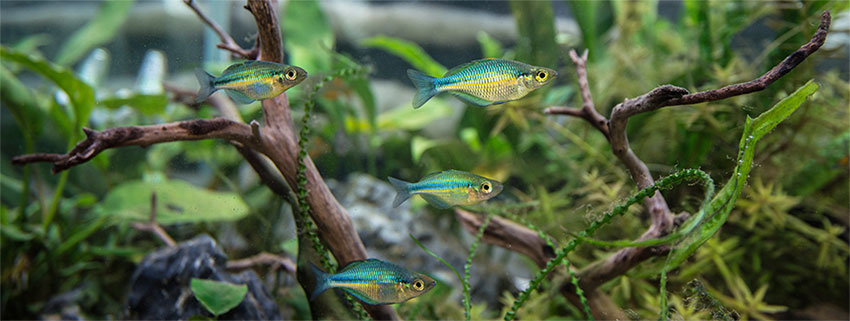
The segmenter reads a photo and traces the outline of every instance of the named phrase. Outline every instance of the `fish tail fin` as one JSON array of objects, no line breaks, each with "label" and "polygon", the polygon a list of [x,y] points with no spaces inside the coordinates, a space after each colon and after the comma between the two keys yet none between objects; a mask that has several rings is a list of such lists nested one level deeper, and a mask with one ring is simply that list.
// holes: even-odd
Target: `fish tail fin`
[{"label": "fish tail fin", "polygon": [[316,285],[311,295],[310,300],[311,302],[315,299],[321,294],[330,288],[329,280],[327,274],[310,262],[308,262],[314,275],[315,279]]},{"label": "fish tail fin", "polygon": [[413,100],[413,108],[415,109],[420,107],[439,92],[436,88],[435,85],[436,78],[424,74],[416,70],[408,69],[407,73],[416,88],[416,93]]},{"label": "fish tail fin", "polygon": [[389,182],[393,185],[397,192],[396,196],[393,202],[393,207],[396,208],[411,196],[410,188],[409,190],[410,183],[392,177],[388,177]]},{"label": "fish tail fin", "polygon": [[214,84],[215,77],[202,69],[196,67],[195,74],[197,78],[200,85],[200,88],[196,97],[195,102],[199,103],[205,100],[217,90]]}]

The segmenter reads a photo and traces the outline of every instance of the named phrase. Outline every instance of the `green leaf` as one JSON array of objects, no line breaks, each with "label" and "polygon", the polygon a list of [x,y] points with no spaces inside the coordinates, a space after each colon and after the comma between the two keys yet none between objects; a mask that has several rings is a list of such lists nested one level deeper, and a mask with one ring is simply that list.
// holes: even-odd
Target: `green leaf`
[{"label": "green leaf", "polygon": [[512,0],[510,4],[518,29],[519,37],[517,43],[518,58],[526,63],[553,68],[557,65],[560,50],[555,42],[555,36],[554,15],[550,1],[534,1]]},{"label": "green leaf", "polygon": [[397,56],[409,63],[415,68],[430,76],[439,77],[446,73],[447,69],[442,65],[434,60],[417,44],[401,39],[384,36],[375,36],[377,37],[368,38],[361,41],[362,46],[381,49]]},{"label": "green leaf", "polygon": [[317,70],[331,70],[331,58],[328,49],[333,48],[335,41],[333,32],[317,0],[303,0],[301,1],[287,1],[285,7],[282,28],[286,51],[289,55],[289,63],[303,68],[313,75]]},{"label": "green leaf", "polygon": [[34,238],[33,234],[25,232],[15,225],[2,225],[0,228],[0,233],[2,233],[2,236],[9,239],[17,241],[25,242],[30,240]]},{"label": "green leaf", "polygon": [[730,180],[712,200],[707,207],[706,212],[712,215],[694,234],[692,238],[686,240],[671,252],[665,264],[665,270],[669,271],[680,264],[701,245],[715,234],[718,229],[722,226],[740,194],[750,172],[752,165],[756,142],[792,113],[810,96],[818,89],[818,85],[811,80],[796,91],[775,105],[771,109],[754,119],[748,117],[739,147],[738,164]]},{"label": "green leaf", "polygon": [[483,58],[501,58],[504,52],[502,44],[497,40],[493,38],[488,34],[484,31],[479,31],[477,35],[477,39],[481,47],[482,53]]},{"label": "green leaf", "polygon": [[41,123],[44,115],[26,85],[20,82],[16,76],[11,71],[0,65],[0,92],[4,93],[0,96],[0,100],[3,104],[10,112],[20,128],[32,137],[36,136],[41,129]]},{"label": "green leaf", "polygon": [[127,105],[145,115],[158,115],[164,113],[169,99],[164,95],[155,95],[135,94],[131,96],[123,98],[112,97],[101,100],[97,103],[111,109],[115,109],[125,105]]},{"label": "green leaf", "polygon": [[66,66],[74,63],[95,47],[109,41],[115,34],[124,22],[134,2],[131,0],[111,0],[105,2],[96,16],[80,29],[78,30],[65,42],[57,55],[55,60],[57,64]]},{"label": "green leaf", "polygon": [[229,221],[240,219],[249,213],[249,208],[237,193],[210,191],[179,180],[156,182],[130,181],[119,185],[111,190],[100,204],[99,211],[104,215],[124,220],[137,221],[149,221],[151,197],[155,191],[157,198],[157,222],[164,224]]},{"label": "green leaf", "polygon": [[246,285],[242,284],[238,285],[224,282],[194,278],[191,278],[190,285],[196,299],[210,312],[217,317],[229,311],[241,303],[245,298],[248,289]]},{"label": "green leaf", "polygon": [[613,21],[610,3],[605,1],[581,0],[577,1],[566,1],[579,27],[584,47],[589,50],[589,61],[595,61],[605,54],[606,48],[603,43],[604,34],[613,26]]},{"label": "green leaf", "polygon": [[[49,63],[43,59],[12,50],[0,45],[0,57],[20,64],[34,71],[51,80],[67,94],[74,109],[74,129],[79,133],[79,129],[86,125],[94,104],[94,90],[88,85],[74,76],[74,75],[69,69]],[[75,141],[78,134],[75,134],[68,140]]]}]

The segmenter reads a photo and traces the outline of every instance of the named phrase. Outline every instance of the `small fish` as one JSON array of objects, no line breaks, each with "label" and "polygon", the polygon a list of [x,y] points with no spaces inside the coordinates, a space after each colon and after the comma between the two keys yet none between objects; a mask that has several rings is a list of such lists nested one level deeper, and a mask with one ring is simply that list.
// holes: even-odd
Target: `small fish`
[{"label": "small fish", "polygon": [[270,62],[249,60],[229,66],[218,78],[201,69],[196,69],[195,73],[201,87],[196,98],[196,102],[201,102],[207,99],[211,94],[220,89],[224,89],[233,100],[242,104],[247,104],[256,100],[269,99],[277,96],[286,90],[298,84],[308,77],[306,71],[299,67],[286,65]]},{"label": "small fish", "polygon": [[497,181],[466,172],[454,170],[447,170],[442,172],[430,174],[415,183],[406,182],[392,177],[388,177],[389,182],[395,187],[397,193],[392,206],[397,207],[414,194],[419,194],[432,205],[440,209],[444,209],[460,205],[471,205],[491,198],[499,194],[503,190],[503,185]]},{"label": "small fish", "polygon": [[322,271],[311,263],[310,265],[316,278],[316,286],[311,296],[311,301],[330,288],[341,288],[366,303],[374,305],[400,303],[419,296],[427,292],[435,286],[436,281],[425,275],[409,271],[394,264],[376,259],[369,259],[351,262],[337,274],[328,274]]},{"label": "small fish", "polygon": [[489,58],[475,61],[455,67],[449,71],[441,78],[435,78],[414,70],[407,71],[409,77],[415,86],[417,91],[413,100],[413,107],[417,109],[434,96],[441,92],[447,91],[464,100],[482,107],[494,104],[499,104],[508,101],[520,99],[530,92],[550,82],[557,77],[557,72],[552,69],[534,66],[511,60]]}]

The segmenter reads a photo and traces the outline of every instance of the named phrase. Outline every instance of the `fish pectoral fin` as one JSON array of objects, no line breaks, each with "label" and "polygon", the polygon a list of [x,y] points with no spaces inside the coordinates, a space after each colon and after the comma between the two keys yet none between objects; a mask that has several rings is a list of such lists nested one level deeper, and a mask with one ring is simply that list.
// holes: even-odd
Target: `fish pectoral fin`
[{"label": "fish pectoral fin", "polygon": [[457,97],[470,103],[476,105],[480,107],[484,107],[493,104],[493,102],[465,93],[452,91],[451,93]]},{"label": "fish pectoral fin", "polygon": [[255,101],[242,93],[238,91],[232,90],[225,90],[225,91],[230,98],[237,102],[241,104],[249,104]]},{"label": "fish pectoral fin", "polygon": [[439,209],[447,209],[453,206],[436,196],[429,194],[418,194],[420,195],[430,204],[435,207]]}]

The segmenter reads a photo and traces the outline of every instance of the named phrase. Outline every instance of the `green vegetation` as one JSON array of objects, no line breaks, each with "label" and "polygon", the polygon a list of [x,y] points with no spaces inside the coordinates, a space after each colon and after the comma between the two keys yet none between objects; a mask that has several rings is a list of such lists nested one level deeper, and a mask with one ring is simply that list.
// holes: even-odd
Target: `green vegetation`
[{"label": "green vegetation", "polygon": [[[239,152],[225,141],[210,140],[107,149],[91,161],[53,175],[49,164],[10,165],[13,156],[42,152],[63,153],[85,138],[83,127],[98,130],[120,126],[158,124],[219,115],[210,105],[188,106],[161,94],[117,94],[85,80],[71,68],[94,48],[111,42],[125,21],[132,2],[106,1],[94,19],[68,39],[54,57],[43,54],[44,34],[0,45],[0,100],[3,112],[0,160],[0,277],[3,318],[35,319],[53,296],[76,290],[82,314],[95,319],[120,318],[131,274],[144,255],[163,245],[152,234],[132,228],[132,222],[147,222],[153,209],[157,220],[178,242],[204,232],[215,236],[232,259],[267,251],[297,258],[299,268],[315,261],[332,273],[337,267],[309,217],[304,158],[309,154],[325,178],[343,179],[351,172],[365,172],[376,177],[419,177],[452,167],[505,182],[503,196],[469,210],[488,210],[484,226],[499,215],[533,229],[555,250],[555,258],[539,269],[529,261],[534,276],[527,290],[501,293],[501,310],[470,294],[470,268],[486,251],[483,226],[473,238],[463,271],[453,269],[464,288],[456,290],[442,283],[420,298],[394,306],[405,319],[592,319],[577,272],[620,248],[661,244],[673,246],[668,255],[649,259],[597,288],[633,319],[769,319],[799,317],[804,310],[826,305],[847,311],[850,298],[848,227],[850,137],[847,71],[836,68],[829,55],[846,59],[846,48],[822,48],[781,79],[760,92],[697,105],[669,107],[630,118],[627,134],[633,150],[648,166],[657,184],[639,191],[603,135],[579,118],[542,114],[547,106],[582,106],[574,66],[566,54],[571,49],[589,48],[588,77],[596,109],[606,117],[616,104],[668,83],[696,92],[757,78],[811,38],[824,9],[847,18],[848,5],[841,1],[804,1],[796,8],[782,3],[685,0],[677,21],[657,16],[659,1],[625,2],[569,1],[581,34],[558,34],[550,1],[513,1],[510,5],[520,36],[515,44],[504,44],[482,31],[478,36],[482,57],[507,58],[558,69],[560,79],[523,99],[485,108],[465,107],[448,135],[432,136],[426,129],[456,112],[449,95],[438,96],[416,111],[406,101],[391,109],[379,110],[369,66],[333,49],[337,38],[317,1],[288,1],[281,17],[288,63],[306,68],[311,78],[287,92],[298,128],[300,143],[298,186],[291,199],[282,199],[261,183],[239,173],[249,168]],[[440,75],[447,69],[421,46],[406,40],[378,35],[357,44],[394,55],[426,74]],[[649,225],[642,199],[660,189],[673,213],[688,212],[690,217],[664,238],[636,242]],[[238,305],[246,288],[192,279],[194,296],[216,317]],[[310,319],[310,304],[296,284],[267,289],[290,318]],[[332,313],[341,319],[368,315],[348,294]],[[263,117],[259,102],[238,110],[246,121]],[[582,306],[570,304],[558,287],[573,284]],[[748,29],[756,26],[772,30],[771,39],[754,41]],[[292,201],[297,236],[278,231],[293,220],[286,203]],[[229,244],[220,236],[235,234],[248,245]],[[448,299],[453,291],[462,292],[463,304]],[[428,251],[415,239],[408,251]],[[418,211],[437,211],[420,203],[413,204]],[[563,265],[567,273],[545,275]]]}]

